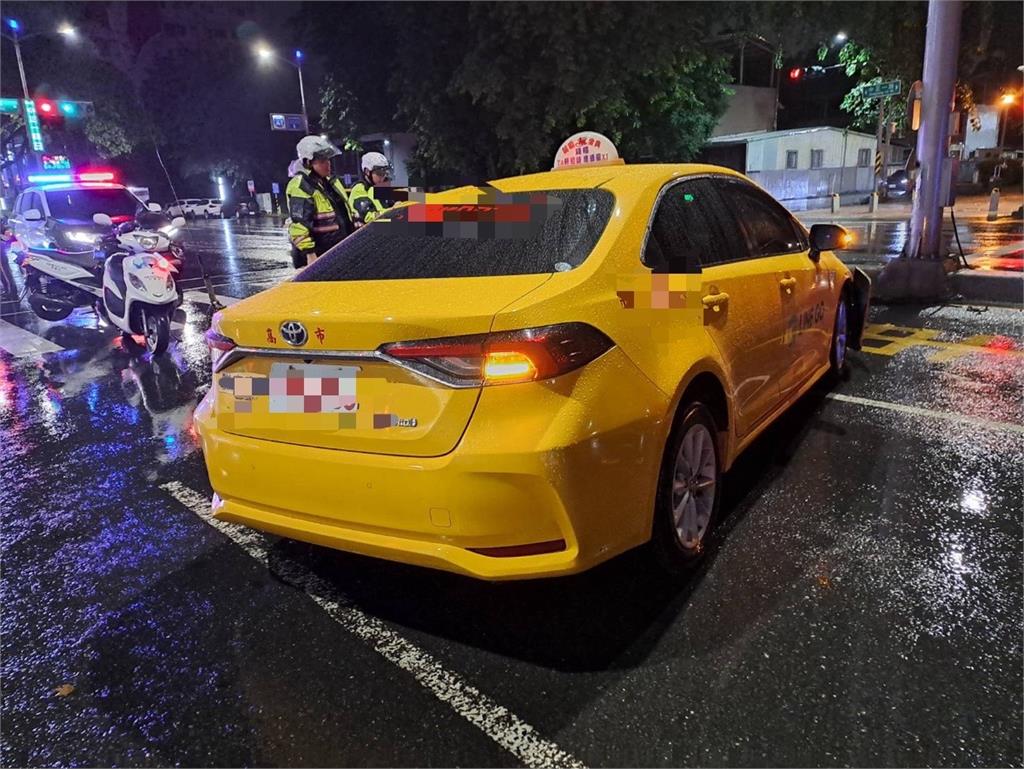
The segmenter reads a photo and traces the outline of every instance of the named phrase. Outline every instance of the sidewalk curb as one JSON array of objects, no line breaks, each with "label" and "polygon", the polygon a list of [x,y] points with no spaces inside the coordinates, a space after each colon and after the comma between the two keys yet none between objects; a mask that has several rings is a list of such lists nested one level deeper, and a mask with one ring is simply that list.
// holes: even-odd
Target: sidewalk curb
[{"label": "sidewalk curb", "polygon": [[[981,270],[960,270],[949,275],[948,282],[951,298],[986,304],[1003,304],[1024,309],[1024,274]],[[875,284],[882,269],[882,265],[864,265],[859,266]],[[887,304],[891,302],[872,297],[872,302],[879,304]]]},{"label": "sidewalk curb", "polygon": [[949,276],[953,292],[971,301],[1002,303],[1024,308],[1024,274],[981,270],[961,270]]}]

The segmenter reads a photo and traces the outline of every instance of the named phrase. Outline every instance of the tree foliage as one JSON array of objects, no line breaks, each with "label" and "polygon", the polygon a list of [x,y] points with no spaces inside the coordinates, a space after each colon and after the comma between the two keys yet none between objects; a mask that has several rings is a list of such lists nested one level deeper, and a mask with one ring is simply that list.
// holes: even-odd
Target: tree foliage
[{"label": "tree foliage", "polygon": [[677,161],[694,158],[725,108],[727,75],[723,59],[697,42],[706,38],[706,17],[689,6],[645,4],[511,3],[375,5],[375,26],[394,42],[387,80],[350,69],[348,65],[322,90],[322,123],[334,133],[345,136],[384,129],[413,131],[418,141],[416,160],[423,172],[445,172],[476,179],[548,169],[559,142],[578,129],[602,131],[616,143],[622,155],[632,160]]}]

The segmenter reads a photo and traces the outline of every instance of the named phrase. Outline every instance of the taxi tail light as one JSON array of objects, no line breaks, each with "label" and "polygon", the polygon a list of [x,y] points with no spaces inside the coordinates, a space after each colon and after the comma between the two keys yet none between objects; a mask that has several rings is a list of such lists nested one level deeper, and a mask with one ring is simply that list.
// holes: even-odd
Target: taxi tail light
[{"label": "taxi tail light", "polygon": [[224,355],[236,347],[235,341],[227,337],[216,332],[211,329],[206,332],[205,339],[210,352],[212,370],[216,373],[218,363]]},{"label": "taxi tail light", "polygon": [[514,331],[393,343],[382,347],[381,352],[414,368],[443,378],[456,384],[471,385],[493,385],[545,380],[570,372],[592,361],[613,346],[612,340],[588,324],[574,322]]}]

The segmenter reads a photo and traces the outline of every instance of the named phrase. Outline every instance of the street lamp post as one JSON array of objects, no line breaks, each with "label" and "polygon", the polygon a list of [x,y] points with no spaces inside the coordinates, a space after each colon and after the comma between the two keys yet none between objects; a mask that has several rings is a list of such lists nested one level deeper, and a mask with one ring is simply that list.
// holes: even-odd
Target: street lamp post
[{"label": "street lamp post", "polygon": [[[1,34],[13,43],[24,97],[27,102],[30,98],[20,45],[19,41],[49,34],[45,32],[37,32],[22,36],[20,23],[15,18],[6,18],[6,26],[10,29],[10,34]],[[64,22],[57,28],[56,33],[73,42],[77,36],[77,31],[71,24]]]},{"label": "street lamp post", "polygon": [[1009,109],[1016,101],[1016,96],[1011,93],[1003,93],[1000,99],[1000,103],[1003,108],[1002,113],[1003,120],[1000,128],[998,146],[1001,151],[1004,145],[1006,128],[1009,118]]},{"label": "street lamp post", "polygon": [[23,96],[26,101],[30,99],[20,46],[20,23],[11,17],[7,21],[7,25],[11,31],[11,35],[3,35],[13,42],[23,91]]},{"label": "street lamp post", "polygon": [[[30,126],[29,105],[31,98],[27,84],[27,80],[20,45],[21,40],[50,34],[46,32],[37,32],[26,35],[21,35],[21,25],[16,19],[8,17],[5,21],[6,25],[10,31],[10,35],[1,33],[0,35],[13,43],[22,87],[23,99],[22,107],[24,112],[26,126]],[[72,41],[77,37],[77,31],[70,23],[65,22],[60,25],[56,31],[67,40]],[[35,160],[34,150],[31,156]]]},{"label": "street lamp post", "polygon": [[310,132],[304,89],[302,69],[303,52],[297,48],[294,53],[294,60],[283,57],[279,55],[271,48],[265,44],[259,43],[254,50],[261,61],[268,61],[275,59],[285,62],[293,66],[297,69],[303,122],[306,133]]}]

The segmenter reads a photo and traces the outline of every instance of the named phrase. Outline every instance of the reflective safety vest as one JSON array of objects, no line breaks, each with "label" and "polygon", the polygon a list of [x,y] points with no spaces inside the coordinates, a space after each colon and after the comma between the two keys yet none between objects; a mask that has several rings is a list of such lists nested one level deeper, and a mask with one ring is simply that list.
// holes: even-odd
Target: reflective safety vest
[{"label": "reflective safety vest", "polygon": [[335,176],[325,179],[316,175],[309,169],[303,169],[300,173],[290,179],[286,189],[289,213],[291,220],[288,230],[290,241],[300,252],[314,252],[319,256],[353,231],[347,195],[341,181]]},{"label": "reflective safety vest", "polygon": [[375,189],[372,185],[368,185],[363,181],[359,181],[350,189],[348,199],[353,221],[358,224],[368,224],[380,215],[385,209],[382,203],[375,198]]}]

